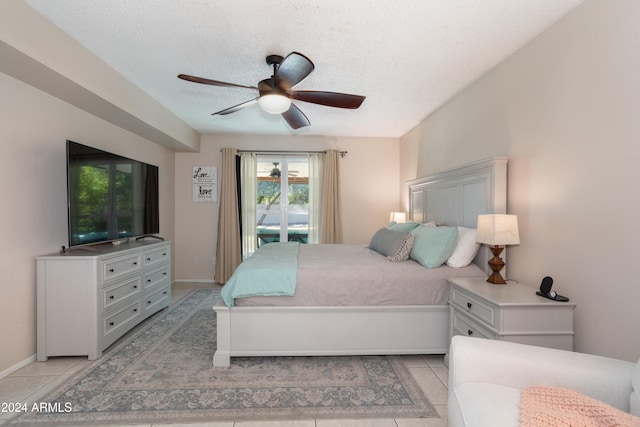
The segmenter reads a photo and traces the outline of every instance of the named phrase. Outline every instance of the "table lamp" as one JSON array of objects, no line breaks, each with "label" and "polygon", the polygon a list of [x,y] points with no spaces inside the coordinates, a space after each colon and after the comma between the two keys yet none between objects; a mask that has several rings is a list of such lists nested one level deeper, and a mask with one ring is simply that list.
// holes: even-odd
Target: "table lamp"
[{"label": "table lamp", "polygon": [[406,213],[404,212],[391,212],[390,217],[390,221],[394,221],[397,223],[405,223],[406,221]]},{"label": "table lamp", "polygon": [[499,214],[478,215],[476,242],[489,245],[494,256],[488,263],[493,272],[486,281],[493,284],[504,284],[506,283],[500,272],[505,265],[503,260],[499,256],[505,246],[508,245],[520,244],[517,219],[517,215]]}]

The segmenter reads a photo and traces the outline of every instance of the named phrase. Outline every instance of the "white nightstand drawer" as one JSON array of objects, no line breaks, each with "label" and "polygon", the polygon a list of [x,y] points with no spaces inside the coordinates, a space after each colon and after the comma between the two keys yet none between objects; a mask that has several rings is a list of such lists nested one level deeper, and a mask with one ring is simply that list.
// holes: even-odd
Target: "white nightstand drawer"
[{"label": "white nightstand drawer", "polygon": [[453,335],[463,335],[491,339],[495,339],[498,337],[489,330],[483,327],[469,318],[468,318],[456,310],[454,310],[452,319]]},{"label": "white nightstand drawer", "polygon": [[459,309],[476,317],[490,326],[495,328],[496,324],[497,314],[496,315],[497,308],[487,304],[469,293],[462,291],[455,287],[451,287],[450,303],[456,305]]}]

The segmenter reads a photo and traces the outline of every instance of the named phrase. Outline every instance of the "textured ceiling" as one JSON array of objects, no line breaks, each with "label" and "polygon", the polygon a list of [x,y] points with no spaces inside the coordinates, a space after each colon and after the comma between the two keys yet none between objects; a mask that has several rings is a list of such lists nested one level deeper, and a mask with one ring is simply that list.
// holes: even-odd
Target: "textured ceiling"
[{"label": "textured ceiling", "polygon": [[[518,49],[583,0],[369,0],[100,0],[25,0],[35,9],[125,77],[201,133],[285,134],[398,137],[408,131],[459,91]],[[322,90],[366,95],[366,99],[359,110],[344,110],[295,101],[311,121],[310,126],[293,132],[281,117],[263,113],[256,104],[228,116],[211,116],[215,112],[254,98],[258,93],[250,89],[206,86],[179,80],[176,76],[181,73],[250,86],[270,76],[272,71],[263,58],[269,54],[285,55],[293,51],[302,52],[315,63],[315,71],[295,88],[302,90]]]}]

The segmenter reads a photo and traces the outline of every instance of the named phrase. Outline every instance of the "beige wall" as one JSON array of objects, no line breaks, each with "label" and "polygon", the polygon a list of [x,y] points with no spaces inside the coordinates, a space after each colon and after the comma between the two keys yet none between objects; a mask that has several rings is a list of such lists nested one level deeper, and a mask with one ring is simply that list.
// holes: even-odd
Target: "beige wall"
[{"label": "beige wall", "polygon": [[[161,234],[174,241],[174,278],[180,280],[213,280],[218,204],[199,205],[191,202],[191,166],[198,164],[219,165],[221,147],[263,150],[336,148],[350,152],[341,162],[345,243],[366,244],[375,230],[387,222],[389,210],[407,209],[407,180],[494,155],[509,155],[509,210],[519,215],[522,245],[510,249],[509,276],[536,287],[544,275],[554,276],[557,290],[576,302],[576,350],[636,360],[640,353],[640,342],[634,329],[640,322],[638,303],[640,288],[633,273],[635,241],[640,235],[637,223],[640,141],[640,84],[636,76],[640,63],[640,35],[634,19],[640,15],[640,3],[633,0],[589,0],[512,57],[472,85],[399,140],[395,139],[204,135],[199,142],[196,133],[147,98],[119,96],[135,90],[36,15],[21,0],[7,0],[0,22],[0,56],[11,55],[11,61],[0,61],[0,222],[3,241],[0,265],[5,274],[0,284],[0,374],[35,355],[35,256],[55,251],[66,242],[66,206],[64,140],[71,139],[160,166]],[[58,99],[13,77],[31,82],[44,81],[42,90],[58,95]],[[31,64],[32,58],[43,61],[23,74],[20,67]],[[173,153],[161,144],[190,152],[201,148],[199,153]],[[89,64],[90,73],[76,64]],[[46,86],[51,80],[63,86]]]},{"label": "beige wall", "polygon": [[175,238],[174,150],[197,151],[200,136],[181,120],[124,79],[93,55],[40,16],[21,0],[4,0],[0,17],[0,229],[3,244],[1,248],[0,268],[4,273],[0,285],[0,377],[35,357],[36,343],[35,256],[58,251],[67,241],[65,140],[69,139],[159,166],[160,194],[160,233],[171,241]]},{"label": "beige wall", "polygon": [[97,57],[36,12],[22,0],[3,0],[0,18],[0,72],[12,76],[113,124],[176,151],[198,151],[199,134],[178,117],[109,67]]},{"label": "beige wall", "polygon": [[174,152],[99,119],[17,80],[0,73],[0,193],[0,234],[3,243],[0,247],[0,269],[3,273],[0,285],[0,373],[35,355],[36,341],[35,256],[58,251],[62,245],[67,245],[66,168],[65,141],[69,139],[159,166],[160,194],[160,229],[163,237],[174,239]]},{"label": "beige wall", "polygon": [[213,281],[214,261],[216,247],[218,204],[197,204],[192,202],[192,166],[197,165],[213,165],[218,167],[220,177],[220,148],[227,147],[250,150],[323,150],[331,148],[349,152],[340,162],[341,183],[344,232],[344,244],[367,244],[374,232],[388,222],[389,212],[398,209],[399,191],[399,157],[398,139],[391,138],[314,137],[303,136],[204,135],[200,143],[201,153],[176,153],[176,246],[175,251],[176,265],[175,280],[192,280]]},{"label": "beige wall", "polygon": [[[519,216],[521,244],[509,250],[509,276],[536,288],[547,274],[554,278],[554,288],[577,303],[575,318],[575,350],[636,361],[640,355],[637,327],[640,323],[640,286],[635,269],[640,228],[637,218],[640,207],[638,184],[640,180],[640,81],[637,76],[640,68],[640,28],[637,24],[640,2],[633,0],[588,0],[524,48],[461,93],[401,139],[401,181],[494,155],[509,155],[509,211]],[[402,204],[406,206],[408,197],[402,191]]]}]

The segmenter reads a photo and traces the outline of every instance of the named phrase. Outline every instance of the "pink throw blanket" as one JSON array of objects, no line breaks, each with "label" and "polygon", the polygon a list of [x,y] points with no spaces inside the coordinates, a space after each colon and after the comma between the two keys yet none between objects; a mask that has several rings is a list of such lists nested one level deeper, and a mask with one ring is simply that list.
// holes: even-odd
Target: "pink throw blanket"
[{"label": "pink throw blanket", "polygon": [[597,400],[588,397],[578,391],[562,388],[544,386],[546,387],[530,387],[523,389],[520,406],[521,411],[520,420],[520,427],[563,426],[581,426],[590,427],[615,426],[640,427],[640,418],[627,413]]}]

